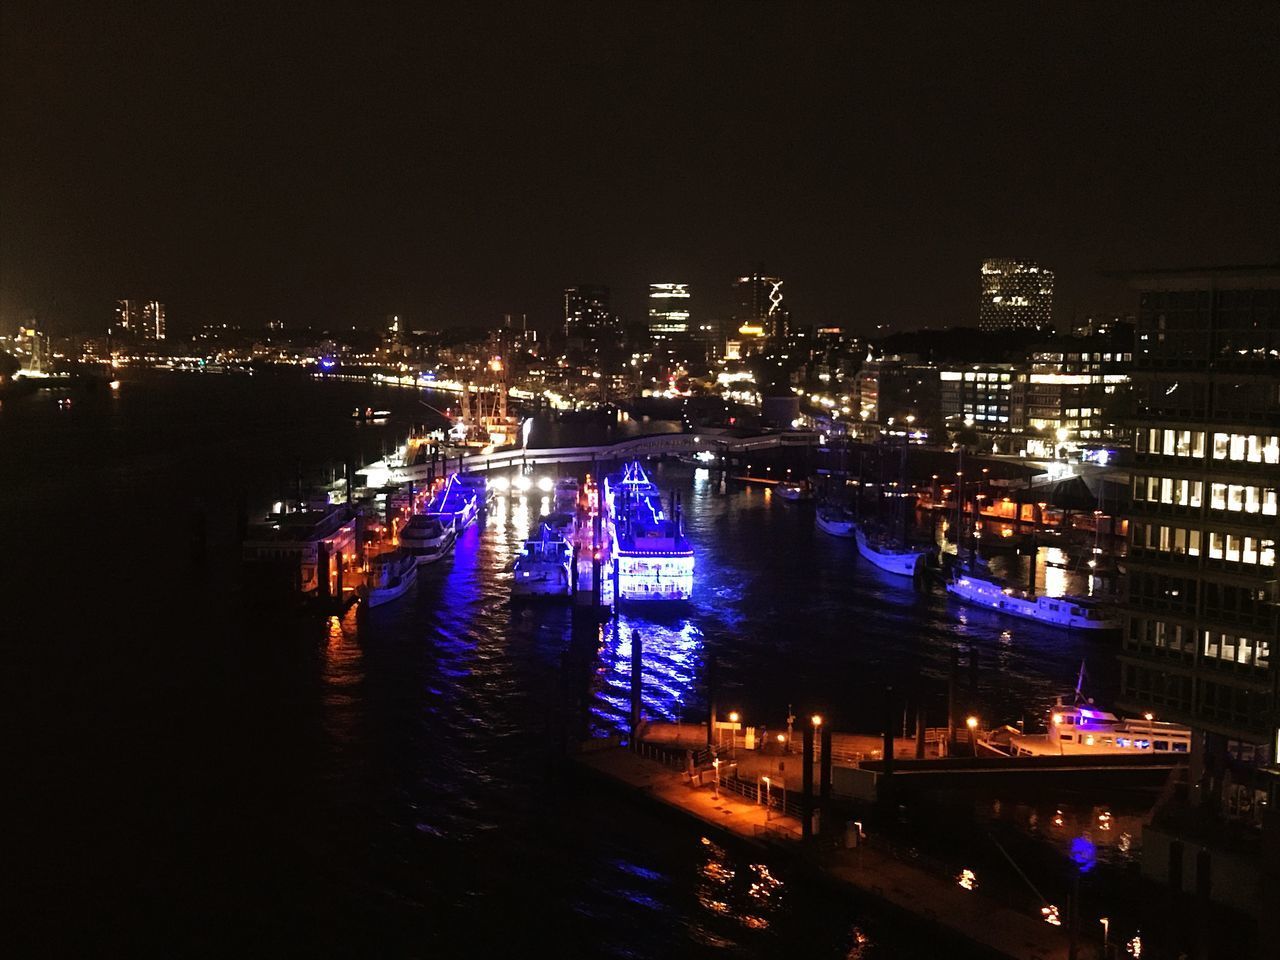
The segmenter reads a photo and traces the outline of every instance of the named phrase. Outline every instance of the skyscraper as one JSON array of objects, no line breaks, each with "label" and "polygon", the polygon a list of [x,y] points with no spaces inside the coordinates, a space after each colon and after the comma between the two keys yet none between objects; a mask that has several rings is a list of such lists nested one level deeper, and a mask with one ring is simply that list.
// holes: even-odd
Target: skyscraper
[{"label": "skyscraper", "polygon": [[564,329],[566,337],[571,341],[577,341],[584,349],[595,350],[602,339],[615,333],[616,322],[610,309],[610,292],[608,286],[580,284],[565,289]]},{"label": "skyscraper", "polygon": [[144,301],[129,299],[116,300],[113,322],[109,331],[111,335],[124,335],[149,340],[164,340],[166,336],[165,309],[164,304],[154,300]]},{"label": "skyscraper", "polygon": [[166,339],[165,310],[164,304],[154,300],[145,302],[142,309],[142,326],[141,330],[143,338],[149,340],[162,340]]},{"label": "skyscraper", "polygon": [[691,328],[691,296],[686,283],[655,283],[649,285],[648,306],[648,330],[651,338],[655,341],[660,341],[687,335]]},{"label": "skyscraper", "polygon": [[734,283],[737,306],[734,316],[735,334],[747,345],[767,340],[778,342],[790,333],[790,317],[784,303],[783,280],[766,275],[758,268],[749,275],[741,277]]},{"label": "skyscraper", "polygon": [[988,259],[983,261],[981,269],[981,290],[978,324],[983,332],[1015,331],[1049,331],[1052,326],[1053,272],[1032,262],[1007,259]]}]

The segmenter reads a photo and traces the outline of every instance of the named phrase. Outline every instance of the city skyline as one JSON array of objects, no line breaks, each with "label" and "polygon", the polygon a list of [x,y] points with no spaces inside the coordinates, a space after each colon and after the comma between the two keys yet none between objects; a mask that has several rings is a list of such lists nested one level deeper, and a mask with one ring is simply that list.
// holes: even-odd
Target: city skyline
[{"label": "city skyline", "polygon": [[[846,325],[859,332],[957,324],[972,316],[973,271],[985,257],[1010,256],[1050,264],[1057,274],[1056,317],[1120,308],[1129,302],[1123,285],[1104,271],[1152,266],[1274,262],[1280,203],[1267,159],[1276,155],[1278,94],[1263,80],[1277,28],[1273,9],[1239,6],[1210,13],[1164,10],[1157,44],[1145,11],[1111,10],[1104,22],[1041,9],[1013,19],[974,7],[874,18],[855,8],[791,11],[785,19],[713,16],[709,7],[666,11],[661,22],[614,13],[584,18],[507,10],[497,21],[472,11],[419,29],[410,15],[349,22],[263,12],[253,21],[155,18],[142,6],[101,22],[17,4],[6,9],[3,117],[15,148],[5,153],[0,316],[11,326],[37,314],[66,329],[85,326],[125,290],[146,289],[169,306],[174,332],[216,322],[346,325],[396,313],[433,326],[484,323],[516,310],[542,328],[555,323],[558,288],[585,276],[613,286],[621,316],[639,322],[653,277],[680,276],[713,316],[733,302],[726,280],[758,260],[786,279],[796,322]],[[754,131],[745,150],[730,130]],[[1250,149],[1241,151],[1235,131],[1249,130]],[[1090,69],[1080,69],[1079,50],[1091,50]],[[583,137],[582,117],[602,117]],[[548,50],[562,66],[542,70]],[[144,45],[146,58],[119,56]]]}]

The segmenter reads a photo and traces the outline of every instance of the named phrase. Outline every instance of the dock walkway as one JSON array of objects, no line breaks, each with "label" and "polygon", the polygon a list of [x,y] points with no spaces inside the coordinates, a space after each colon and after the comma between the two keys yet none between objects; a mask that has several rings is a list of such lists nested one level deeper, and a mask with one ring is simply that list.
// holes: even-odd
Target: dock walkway
[{"label": "dock walkway", "polygon": [[[739,797],[722,788],[717,798],[710,782],[691,785],[686,774],[617,746],[593,746],[576,755],[578,763],[584,768],[701,823],[752,844],[766,846],[817,869],[825,878],[861,895],[874,898],[905,913],[944,928],[996,954],[1019,960],[1069,960],[1068,934],[1036,918],[1015,911],[979,893],[970,891],[865,843],[853,849],[829,849],[802,846],[800,822],[796,818]],[[1081,942],[1077,955],[1080,960],[1090,960],[1098,955],[1095,946]]]}]

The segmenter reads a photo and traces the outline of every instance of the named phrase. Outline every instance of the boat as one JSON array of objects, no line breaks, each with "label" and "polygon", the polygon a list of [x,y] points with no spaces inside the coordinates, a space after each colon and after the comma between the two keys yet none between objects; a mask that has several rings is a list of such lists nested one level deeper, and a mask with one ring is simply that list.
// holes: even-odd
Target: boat
[{"label": "boat", "polygon": [[375,410],[370,407],[368,407],[363,410],[356,408],[351,415],[352,419],[360,421],[375,421],[384,420],[391,416],[391,411],[387,410]]},{"label": "boat", "polygon": [[576,529],[576,515],[572,513],[556,512],[544,517],[542,522],[556,534],[567,540],[571,540]]},{"label": "boat", "polygon": [[893,574],[910,577],[914,577],[922,567],[929,552],[927,548],[906,546],[898,544],[891,538],[883,535],[867,525],[855,525],[854,534],[860,555],[880,569]]},{"label": "boat", "polygon": [[444,556],[453,542],[455,534],[453,528],[444,524],[439,517],[425,514],[415,514],[399,533],[400,545],[414,557],[418,566],[432,563]]},{"label": "boat", "polygon": [[476,473],[458,474],[455,479],[456,487],[461,490],[474,492],[479,506],[486,508],[491,505],[496,498],[496,490],[489,484],[485,475]]},{"label": "boat", "polygon": [[627,600],[689,600],[693,589],[694,549],[684,534],[678,495],[673,494],[670,517],[664,510],[660,490],[649,478],[638,461],[625,465],[622,475],[607,476],[604,482],[605,511],[616,547],[616,571],[618,597]]},{"label": "boat", "polygon": [[853,537],[856,525],[853,514],[845,507],[827,504],[818,508],[816,512],[816,523],[819,529],[833,536],[845,538]]},{"label": "boat", "polygon": [[1069,595],[1054,597],[1038,595],[1007,583],[992,575],[978,572],[973,567],[959,570],[946,585],[947,592],[963,602],[1009,615],[1068,629],[1095,631],[1111,631],[1120,629],[1120,622],[1108,614],[1094,601]]},{"label": "boat", "polygon": [[567,540],[543,523],[538,537],[525,540],[520,553],[515,562],[513,572],[512,597],[569,596],[572,588],[572,548]]},{"label": "boat", "polygon": [[374,556],[370,562],[369,580],[365,592],[365,600],[371,608],[390,602],[402,596],[414,582],[417,566],[417,558],[403,547]]},{"label": "boat", "polygon": [[578,509],[580,488],[576,478],[562,478],[556,481],[554,489],[553,509],[555,513],[575,515]]},{"label": "boat", "polygon": [[791,502],[803,501],[812,499],[812,493],[806,485],[796,483],[787,482],[778,484],[773,488],[776,495],[786,501]]},{"label": "boat", "polygon": [[1003,735],[993,735],[984,746],[1009,756],[1122,755],[1137,757],[1189,758],[1191,747],[1191,729],[1179,724],[1156,720],[1151,713],[1140,719],[1121,719],[1114,713],[1101,709],[1080,694],[1085,672],[1082,664],[1074,701],[1068,704],[1060,695],[1048,712],[1045,734],[1028,734],[1016,728],[1005,728]]},{"label": "boat", "polygon": [[459,482],[459,475],[455,474],[450,476],[442,489],[430,502],[424,511],[426,515],[438,518],[443,525],[453,530],[455,535],[460,534],[475,518],[478,512],[477,494],[475,489]]}]

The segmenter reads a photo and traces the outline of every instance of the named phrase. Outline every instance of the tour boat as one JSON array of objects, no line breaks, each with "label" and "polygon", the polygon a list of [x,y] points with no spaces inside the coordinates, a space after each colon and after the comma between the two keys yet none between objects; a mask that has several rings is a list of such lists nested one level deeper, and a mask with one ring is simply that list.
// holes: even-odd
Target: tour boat
[{"label": "tour boat", "polygon": [[496,490],[488,484],[487,479],[484,474],[459,474],[454,477],[456,489],[473,492],[476,497],[477,506],[488,507],[496,498]]},{"label": "tour boat", "polygon": [[414,581],[417,567],[417,560],[413,554],[402,548],[380,554],[371,559],[369,581],[365,597],[366,601],[370,607],[375,607],[399,598],[407,591]]},{"label": "tour boat", "polygon": [[816,525],[823,531],[833,536],[845,538],[853,537],[856,524],[852,513],[844,507],[832,505],[825,505],[817,509],[816,516]]},{"label": "tour boat", "polygon": [[859,525],[855,527],[854,534],[860,555],[883,571],[913,578],[922,567],[929,551],[924,548],[902,546],[887,537],[881,536]]},{"label": "tour boat", "polygon": [[391,411],[387,410],[375,410],[372,408],[366,408],[363,410],[356,408],[351,415],[352,419],[363,421],[373,421],[384,420],[391,416]]},{"label": "tour boat", "polygon": [[417,514],[412,517],[400,532],[399,536],[401,547],[412,555],[419,566],[433,563],[446,554],[454,539],[454,529],[444,524],[439,517],[423,514]]},{"label": "tour boat", "polygon": [[568,596],[572,588],[572,549],[568,541],[556,534],[544,524],[541,528],[541,536],[524,541],[521,551],[514,564],[512,591],[512,597]]},{"label": "tour boat", "polygon": [[1118,630],[1121,624],[1092,601],[1072,596],[1038,596],[986,574],[980,575],[970,571],[960,571],[946,585],[947,592],[963,602],[1002,613],[1069,629],[1096,631]]},{"label": "tour boat", "polygon": [[673,494],[671,516],[664,512],[660,490],[652,483],[639,463],[635,461],[625,466],[622,474],[607,477],[605,481],[605,500],[608,519],[614,534],[619,598],[626,600],[688,600],[693,595],[694,550],[683,532],[682,514],[677,495]]},{"label": "tour boat", "polygon": [[459,481],[459,475],[455,474],[450,476],[444,487],[432,500],[424,511],[426,515],[438,518],[442,524],[459,534],[475,519],[478,511],[476,490],[466,484]]},{"label": "tour boat", "polygon": [[544,517],[542,522],[556,534],[562,537],[567,541],[572,539],[576,528],[576,517],[574,513],[564,512],[557,512]]}]

